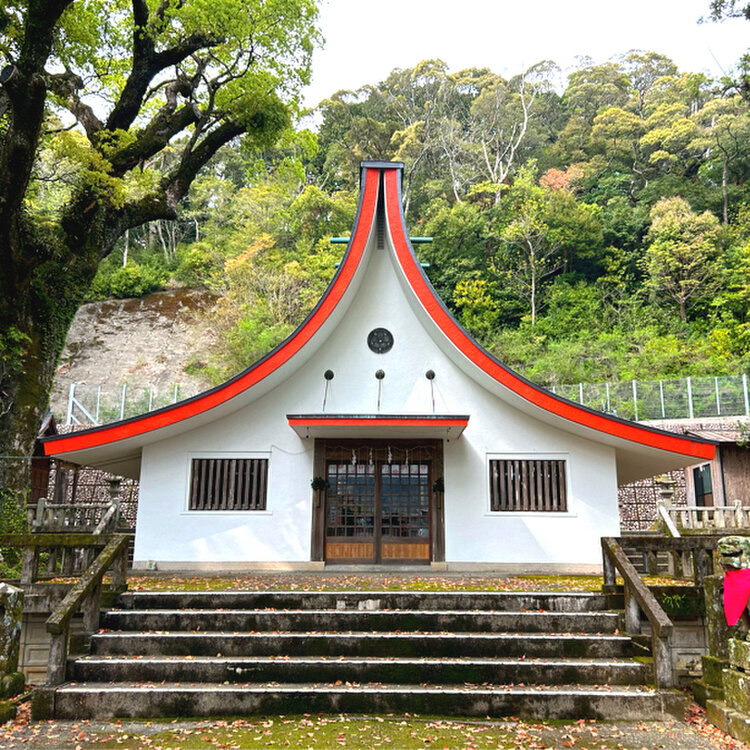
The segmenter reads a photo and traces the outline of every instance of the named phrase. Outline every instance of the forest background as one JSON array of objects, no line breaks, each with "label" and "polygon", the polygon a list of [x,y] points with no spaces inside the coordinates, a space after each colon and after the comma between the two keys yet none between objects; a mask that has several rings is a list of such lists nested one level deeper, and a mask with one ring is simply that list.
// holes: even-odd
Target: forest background
[{"label": "forest background", "polygon": [[101,265],[89,298],[136,296],[175,284],[206,288],[217,296],[206,322],[215,329],[219,344],[211,359],[195,357],[187,369],[216,383],[242,369],[286,337],[311,309],[334,273],[343,248],[328,239],[349,233],[356,208],[360,159],[400,160],[405,163],[404,198],[407,222],[412,234],[432,236],[435,242],[417,248],[432,283],[456,316],[493,354],[528,377],[545,385],[743,372],[750,363],[750,109],[741,78],[717,80],[682,70],[659,52],[632,51],[602,65],[583,59],[561,91],[556,63],[544,60],[508,80],[486,68],[451,72],[441,60],[426,60],[409,69],[396,69],[382,82],[334,94],[313,112],[316,128],[291,127],[278,144],[262,153],[232,143],[223,149],[194,181],[177,221],[159,220],[128,232]]}]

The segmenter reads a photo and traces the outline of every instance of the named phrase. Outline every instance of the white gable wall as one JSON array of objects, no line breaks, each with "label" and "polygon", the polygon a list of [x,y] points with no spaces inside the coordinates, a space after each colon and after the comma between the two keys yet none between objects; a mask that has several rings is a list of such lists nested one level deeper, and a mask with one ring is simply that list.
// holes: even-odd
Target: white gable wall
[{"label": "white gable wall", "polygon": [[[380,413],[430,414],[434,410],[426,370],[434,370],[435,414],[470,414],[469,424],[461,438],[444,443],[446,560],[457,562],[542,562],[595,564],[600,561],[599,536],[619,533],[614,449],[540,422],[496,397],[461,370],[425,330],[400,285],[391,251],[369,247],[363,262],[369,262],[355,299],[329,338],[283,383],[242,409],[195,429],[143,447],[135,555],[136,561],[226,563],[260,561],[308,561],[310,557],[312,503],[313,439],[300,439],[287,422],[286,415],[322,412],[325,369],[336,373],[330,382],[326,410],[330,414],[372,414],[377,411],[378,385],[374,371],[384,369]],[[488,458],[526,457],[567,459],[568,513],[489,513]],[[229,512],[187,511],[190,459],[202,457],[265,457],[269,458],[267,511]],[[390,352],[379,355],[368,350],[366,336],[375,326],[390,329],[396,342]]]}]

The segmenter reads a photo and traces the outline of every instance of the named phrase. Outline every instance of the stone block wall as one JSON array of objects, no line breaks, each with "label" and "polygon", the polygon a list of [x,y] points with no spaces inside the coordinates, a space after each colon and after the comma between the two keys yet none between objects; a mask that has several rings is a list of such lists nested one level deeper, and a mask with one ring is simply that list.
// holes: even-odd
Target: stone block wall
[{"label": "stone block wall", "polygon": [[708,576],[704,582],[708,626],[707,630],[710,655],[703,657],[703,674],[701,679],[695,683],[694,690],[697,701],[706,706],[708,720],[737,739],[750,744],[750,640],[750,619],[746,613],[737,625],[730,627],[726,624],[723,605],[723,575]]}]

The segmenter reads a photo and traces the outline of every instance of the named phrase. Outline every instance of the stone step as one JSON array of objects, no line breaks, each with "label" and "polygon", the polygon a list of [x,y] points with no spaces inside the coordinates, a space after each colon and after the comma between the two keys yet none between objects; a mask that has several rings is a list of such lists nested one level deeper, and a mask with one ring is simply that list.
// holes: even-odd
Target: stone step
[{"label": "stone step", "polygon": [[532,632],[614,633],[620,626],[620,615],[610,612],[504,612],[482,611],[370,610],[217,610],[211,609],[161,610],[149,609],[145,610],[111,610],[102,614],[100,624],[103,629],[122,631],[178,630],[201,631],[305,631],[316,630],[339,631],[371,631]]},{"label": "stone step", "polygon": [[500,657],[526,656],[595,658],[631,656],[645,654],[628,636],[612,634],[546,633],[440,633],[418,632],[406,633],[372,632],[266,632],[262,633],[165,631],[161,632],[101,632],[91,636],[91,653],[97,655],[148,655],[235,656],[258,655],[447,657],[463,656]]},{"label": "stone step", "polygon": [[336,658],[287,656],[221,657],[88,657],[71,660],[68,677],[77,682],[92,681],[125,682],[151,681],[224,683],[259,682],[304,683],[318,681],[333,682],[337,680],[355,682],[459,684],[561,684],[616,685],[643,684],[651,679],[651,665],[632,660],[608,659],[566,659],[420,658],[370,657],[363,658],[343,657]]},{"label": "stone step", "polygon": [[406,712],[431,715],[458,715],[466,717],[506,716],[529,717],[537,719],[604,719],[657,720],[680,715],[684,708],[684,697],[677,692],[628,687],[536,686],[450,686],[430,687],[419,685],[344,685],[318,684],[270,685],[250,683],[244,685],[155,683],[118,685],[99,683],[65,684],[54,692],[54,715],[60,719],[83,719],[121,717],[155,718],[159,717],[267,715],[298,713],[302,708],[309,713],[337,713],[341,712],[394,713]]},{"label": "stone step", "polygon": [[155,591],[151,592],[126,592],[120,596],[120,606],[125,609],[267,609],[354,609],[376,607],[381,609],[436,610],[460,610],[531,611],[538,610],[564,612],[592,612],[622,607],[617,602],[613,603],[611,595],[589,592],[489,592],[483,591],[437,592],[389,591],[260,591],[193,591],[187,592]]}]

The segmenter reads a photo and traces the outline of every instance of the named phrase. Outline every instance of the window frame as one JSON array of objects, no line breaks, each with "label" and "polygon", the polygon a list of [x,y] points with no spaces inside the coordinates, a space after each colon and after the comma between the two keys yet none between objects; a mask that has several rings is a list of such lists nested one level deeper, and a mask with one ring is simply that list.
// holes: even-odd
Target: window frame
[{"label": "window frame", "polygon": [[[198,516],[204,517],[208,515],[251,515],[255,516],[273,514],[269,507],[269,487],[271,479],[271,452],[224,452],[197,451],[188,453],[186,464],[186,486],[183,510],[183,515]],[[265,460],[266,464],[264,505],[262,509],[244,508],[206,509],[191,508],[193,469],[195,460]]]},{"label": "window frame", "polygon": [[[577,513],[571,510],[573,499],[571,491],[570,468],[570,454],[563,453],[487,453],[485,463],[486,515],[493,518],[519,516],[530,517],[576,517]],[[492,504],[493,495],[492,482],[492,461],[558,461],[563,463],[564,479],[562,486],[564,491],[565,509],[524,509],[520,508],[506,509],[493,509]]]}]

